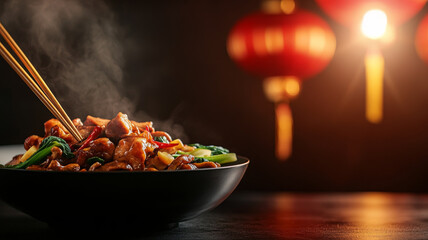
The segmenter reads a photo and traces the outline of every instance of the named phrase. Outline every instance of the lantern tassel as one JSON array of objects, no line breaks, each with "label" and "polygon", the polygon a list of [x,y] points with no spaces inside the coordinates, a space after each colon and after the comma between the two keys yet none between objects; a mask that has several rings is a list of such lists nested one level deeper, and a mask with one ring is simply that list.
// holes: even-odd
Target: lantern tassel
[{"label": "lantern tassel", "polygon": [[276,155],[279,160],[285,160],[291,156],[292,150],[292,134],[293,122],[291,110],[288,103],[278,103],[276,106],[276,125],[277,131],[276,140]]},{"label": "lantern tassel", "polygon": [[384,59],[380,51],[376,49],[372,49],[367,52],[365,57],[366,79],[366,117],[369,122],[374,123],[378,123],[382,121],[383,115],[383,86],[384,64]]}]

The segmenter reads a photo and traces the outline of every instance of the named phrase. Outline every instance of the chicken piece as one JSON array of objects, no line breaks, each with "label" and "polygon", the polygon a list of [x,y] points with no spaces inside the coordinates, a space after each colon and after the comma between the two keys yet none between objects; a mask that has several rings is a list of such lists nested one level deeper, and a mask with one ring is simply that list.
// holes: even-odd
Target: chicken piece
[{"label": "chicken piece", "polygon": [[[77,128],[79,132],[83,138],[84,139],[86,139],[92,132],[96,126],[78,126]],[[103,133],[99,134],[102,135],[102,134]]]},{"label": "chicken piece", "polygon": [[157,155],[156,157],[148,159],[145,163],[147,168],[155,168],[159,170],[163,170],[167,168],[169,164],[169,163],[162,161]]},{"label": "chicken piece", "polygon": [[180,150],[184,152],[190,152],[195,150],[196,148],[197,147],[193,147],[188,145],[184,145]]},{"label": "chicken piece", "polygon": [[45,137],[50,136],[55,136],[59,137],[63,139],[69,144],[73,144],[77,143],[77,141],[68,131],[62,124],[59,120],[55,119],[51,119],[44,123]]},{"label": "chicken piece", "polygon": [[194,156],[190,155],[182,155],[178,157],[168,166],[167,170],[175,170],[179,169],[182,164],[187,164],[194,160]]},{"label": "chicken piece", "polygon": [[107,138],[98,138],[91,142],[87,148],[77,151],[76,155],[77,155],[76,163],[80,165],[80,166],[84,166],[86,164],[86,160],[92,157],[99,157],[107,161],[111,160],[113,157],[115,150],[115,146],[113,142],[112,142]]},{"label": "chicken piece", "polygon": [[20,154],[15,156],[14,156],[12,160],[5,164],[7,166],[13,166],[18,164],[22,161],[20,161],[23,155],[24,154]]},{"label": "chicken piece", "polygon": [[156,130],[153,127],[153,123],[151,121],[147,122],[141,122],[131,121],[132,124],[136,126],[139,130],[141,132],[148,130],[150,130],[148,131],[152,133]]},{"label": "chicken piece", "polygon": [[151,167],[149,168],[144,169],[144,171],[155,172],[153,171],[158,171],[158,169]]},{"label": "chicken piece", "polygon": [[79,165],[75,163],[70,163],[72,164],[69,164],[61,168],[61,171],[65,171],[78,172],[80,171],[80,167]]},{"label": "chicken piece", "polygon": [[220,167],[220,164],[212,162],[202,162],[200,163],[192,163],[198,168],[215,168]]},{"label": "chicken piece", "polygon": [[111,171],[124,170],[131,171],[133,170],[132,166],[125,162],[119,161],[112,161],[114,162],[110,162],[96,169],[95,171]]},{"label": "chicken piece", "polygon": [[147,168],[152,167],[153,167],[159,170],[163,170],[167,168],[172,162],[174,159],[174,157],[167,153],[158,151],[156,156],[152,158],[147,159],[145,163]]},{"label": "chicken piece", "polygon": [[38,148],[41,143],[43,140],[43,138],[36,135],[33,135],[25,139],[24,143],[24,147],[26,151],[27,150],[31,148],[32,146],[36,146]]},{"label": "chicken piece", "polygon": [[140,133],[139,129],[133,124],[129,120],[127,115],[120,112],[119,112],[117,116],[110,121],[106,127],[105,132],[106,136],[109,138],[116,140],[131,136],[138,136]]},{"label": "chicken piece", "polygon": [[142,137],[129,137],[120,140],[115,150],[114,155],[114,160],[122,162],[126,162],[130,164],[134,170],[143,170],[145,166],[145,162],[146,156],[150,154],[154,151],[155,147],[154,145],[148,142],[146,138]]},{"label": "chicken piece", "polygon": [[83,124],[80,118],[77,118],[72,120],[73,124],[77,127],[83,126]]},{"label": "chicken piece", "polygon": [[110,121],[111,120],[100,118],[99,118],[88,115],[84,123],[82,124],[85,126],[99,126],[103,128],[104,129]]},{"label": "chicken piece", "polygon": [[62,155],[63,151],[59,148],[55,146],[53,147],[52,147],[51,151],[51,155],[47,158],[50,160],[60,159]]},{"label": "chicken piece", "polygon": [[63,166],[56,160],[52,160],[48,166],[47,167],[48,170],[58,171],[62,171],[61,170]]},{"label": "chicken piece", "polygon": [[26,170],[31,170],[44,171],[48,170],[48,169],[42,166],[37,165],[33,165],[28,167],[27,166]]},{"label": "chicken piece", "polygon": [[80,171],[80,167],[78,164],[74,163],[69,164],[65,166],[62,166],[59,161],[55,160],[52,160],[47,168],[48,170],[59,171],[71,171],[76,172]]},{"label": "chicken piece", "polygon": [[89,171],[94,171],[101,166],[103,165],[99,162],[96,162],[90,166]]},{"label": "chicken piece", "polygon": [[171,136],[167,133],[163,131],[156,131],[152,133],[152,136],[155,137],[166,137],[166,138],[170,143],[172,140]]},{"label": "chicken piece", "polygon": [[91,133],[92,133],[93,129],[97,126],[101,127],[102,130],[99,136],[103,136],[104,134],[105,129],[110,120],[94,117],[88,115],[85,121],[81,126],[77,126],[77,128],[79,132],[85,140]]},{"label": "chicken piece", "polygon": [[181,170],[193,170],[198,168],[193,164],[189,163],[190,164],[183,164],[178,168]]},{"label": "chicken piece", "polygon": [[89,146],[90,150],[93,154],[93,156],[96,156],[102,158],[107,161],[111,160],[113,158],[114,154],[115,146],[113,142],[112,142],[107,138],[99,138],[91,142]]}]

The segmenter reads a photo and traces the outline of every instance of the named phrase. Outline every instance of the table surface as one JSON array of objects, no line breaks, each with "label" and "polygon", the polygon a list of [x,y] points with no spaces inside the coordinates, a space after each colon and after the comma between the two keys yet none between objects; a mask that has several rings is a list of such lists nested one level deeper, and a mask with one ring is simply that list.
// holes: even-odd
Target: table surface
[{"label": "table surface", "polygon": [[[237,192],[217,208],[192,220],[180,223],[178,227],[169,230],[137,236],[128,237],[134,239],[292,239],[421,239],[428,239],[428,195],[375,193],[351,193],[307,194],[279,193],[251,193]],[[65,236],[61,233],[56,233],[45,224],[23,214],[0,202],[0,239],[56,239]],[[75,231],[79,226],[74,226],[69,229]]]}]

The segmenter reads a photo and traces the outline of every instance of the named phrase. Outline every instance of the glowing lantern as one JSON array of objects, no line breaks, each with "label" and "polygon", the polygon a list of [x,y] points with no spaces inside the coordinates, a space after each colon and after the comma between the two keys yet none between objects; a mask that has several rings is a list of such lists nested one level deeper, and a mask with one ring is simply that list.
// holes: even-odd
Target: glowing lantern
[{"label": "glowing lantern", "polygon": [[319,6],[331,17],[338,22],[351,28],[356,27],[360,24],[364,15],[369,11],[374,9],[378,9],[383,11],[389,19],[388,21],[393,25],[401,24],[409,19],[421,10],[426,2],[426,0],[316,0]]},{"label": "glowing lantern", "polygon": [[368,38],[374,40],[369,47],[365,56],[366,78],[366,116],[367,120],[373,123],[379,123],[383,117],[383,85],[384,59],[376,41],[391,41],[391,38],[394,31],[394,27],[402,23],[410,18],[423,8],[427,0],[360,0],[356,1],[346,0],[315,0],[327,14],[340,23],[349,27],[354,28],[360,27],[361,32]]},{"label": "glowing lantern", "polygon": [[415,43],[417,51],[420,57],[428,64],[428,15],[426,15],[421,22],[418,27],[415,40]]},{"label": "glowing lantern", "polygon": [[265,78],[264,89],[268,98],[276,104],[277,148],[276,152],[279,159],[287,159],[291,153],[292,133],[292,122],[291,111],[288,104],[290,100],[298,95],[300,91],[300,81],[315,75],[325,68],[330,61],[335,51],[335,36],[326,22],[315,14],[302,10],[295,10],[293,1],[287,1],[269,1],[265,7],[266,11],[249,15],[238,21],[231,31],[228,40],[228,53],[233,60],[246,71]]}]

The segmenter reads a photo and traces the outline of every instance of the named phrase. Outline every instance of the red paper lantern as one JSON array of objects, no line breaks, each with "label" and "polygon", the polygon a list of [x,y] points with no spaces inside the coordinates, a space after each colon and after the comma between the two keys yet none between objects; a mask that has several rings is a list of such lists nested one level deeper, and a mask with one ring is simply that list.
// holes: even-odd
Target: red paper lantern
[{"label": "red paper lantern", "polygon": [[394,25],[400,24],[409,19],[422,9],[427,0],[316,0],[320,7],[331,17],[338,22],[349,27],[359,26],[363,16],[366,12],[372,9],[379,9],[385,12],[388,17],[388,22]]},{"label": "red paper lantern", "polygon": [[334,54],[336,42],[334,34],[326,22],[315,14],[302,10],[294,11],[290,14],[278,13],[266,13],[262,12],[249,15],[240,20],[231,30],[228,41],[228,52],[232,59],[245,70],[261,77],[265,78],[264,89],[268,98],[276,104],[277,152],[277,158],[284,160],[291,154],[292,130],[292,121],[291,111],[288,104],[290,99],[298,95],[301,81],[318,73],[325,68]]},{"label": "red paper lantern", "polygon": [[228,50],[231,57],[244,69],[249,72],[263,77],[282,76],[294,76],[301,80],[312,76],[324,69],[331,59],[334,53],[335,47],[335,37],[332,31],[326,22],[316,15],[307,11],[300,10],[292,14],[276,14],[256,13],[248,16],[239,21],[234,27],[229,35],[228,46]]},{"label": "red paper lantern", "polygon": [[417,51],[420,57],[428,64],[428,15],[426,15],[420,23],[418,27],[415,39],[415,43]]}]

